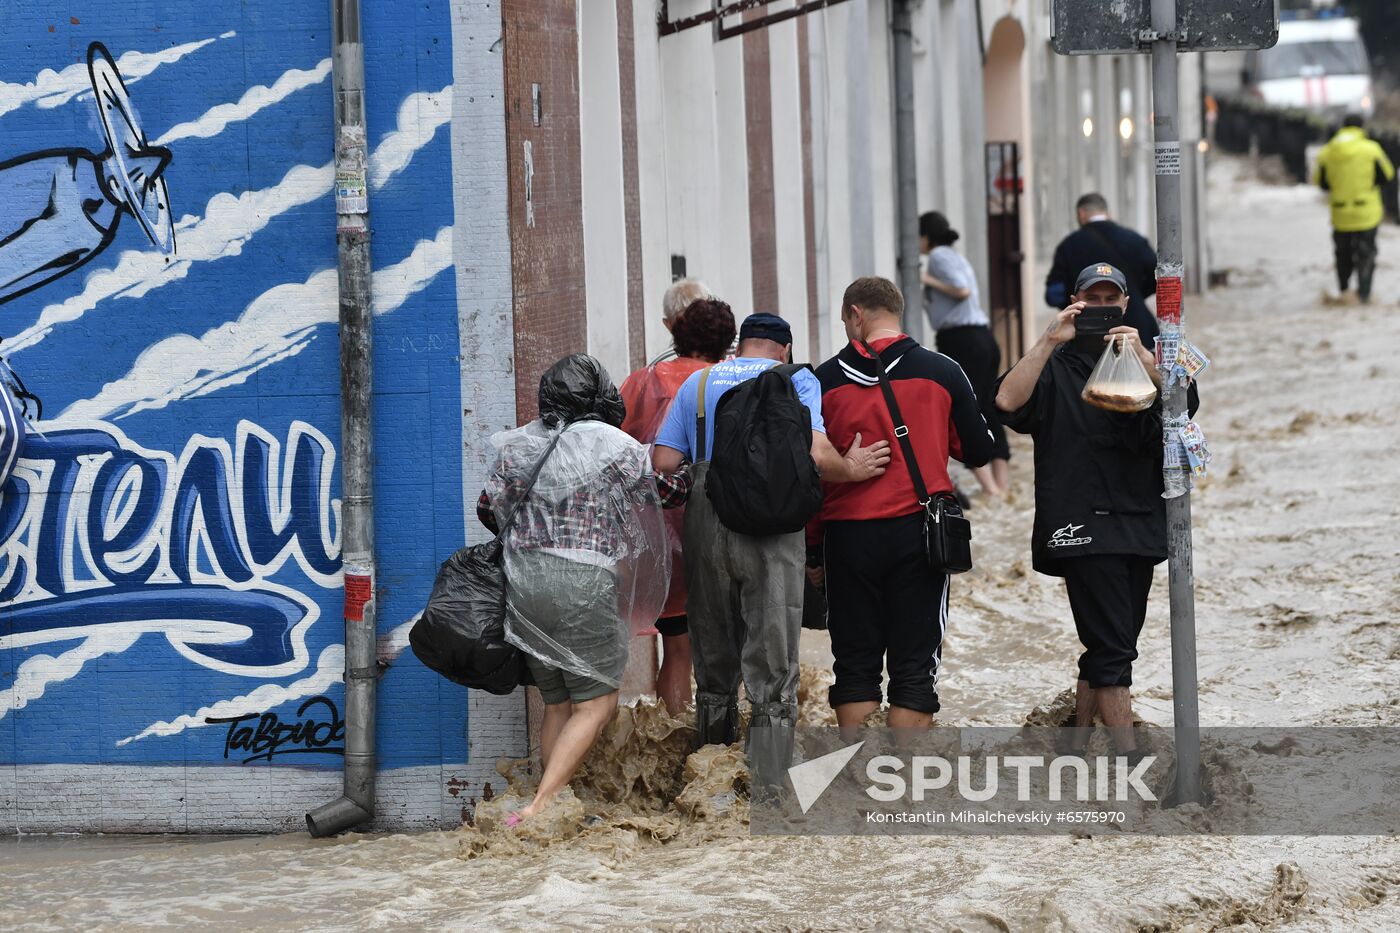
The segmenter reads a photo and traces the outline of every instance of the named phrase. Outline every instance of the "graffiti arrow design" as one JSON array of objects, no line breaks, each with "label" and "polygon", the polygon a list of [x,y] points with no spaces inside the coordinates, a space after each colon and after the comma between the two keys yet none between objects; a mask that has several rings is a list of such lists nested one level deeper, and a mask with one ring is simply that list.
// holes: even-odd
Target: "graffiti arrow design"
[{"label": "graffiti arrow design", "polygon": [[195,584],[148,584],[124,590],[103,589],[100,593],[75,593],[11,606],[0,620],[0,642],[13,646],[85,638],[116,628],[162,634],[180,652],[210,661],[216,669],[249,668],[265,669],[296,660],[298,646],[293,643],[293,630],[307,619],[308,607],[288,596],[267,591],[239,590]]}]

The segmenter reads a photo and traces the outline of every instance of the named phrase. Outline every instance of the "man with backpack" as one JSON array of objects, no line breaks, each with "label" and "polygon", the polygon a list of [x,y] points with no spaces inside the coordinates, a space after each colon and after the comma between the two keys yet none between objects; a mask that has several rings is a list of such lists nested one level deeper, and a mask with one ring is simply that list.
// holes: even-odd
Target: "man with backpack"
[{"label": "man with backpack", "polygon": [[882,439],[864,447],[856,434],[844,456],[827,441],[821,410],[820,385],[809,368],[789,366],[792,338],[790,325],[775,314],[757,313],[742,322],[736,357],[694,373],[679,389],[656,440],[652,459],[658,473],[669,474],[692,460],[694,485],[686,515],[683,540],[688,594],[687,608],[695,673],[698,744],[732,744],[738,732],[737,692],[741,675],[752,712],[748,753],[755,787],[779,785],[790,762],[797,712],[798,652],[804,588],[804,527],[821,504],[821,482],[859,482],[883,474],[890,457],[890,444]]},{"label": "man with backpack", "polygon": [[952,455],[974,469],[990,461],[995,444],[968,377],[952,358],[924,348],[902,332],[903,296],[890,280],[870,276],[854,281],[843,294],[841,317],[851,343],[817,369],[828,435],[837,446],[863,434],[893,436],[898,441],[887,473],[866,484],[828,487],[819,520],[808,527],[810,577],[827,585],[828,617],[836,679],[828,694],[842,729],[856,728],[882,703],[882,673],[888,668],[889,727],[926,729],[939,708],[936,686],[948,610],[949,568],[932,566],[927,546],[929,503],[954,494],[946,463]]}]

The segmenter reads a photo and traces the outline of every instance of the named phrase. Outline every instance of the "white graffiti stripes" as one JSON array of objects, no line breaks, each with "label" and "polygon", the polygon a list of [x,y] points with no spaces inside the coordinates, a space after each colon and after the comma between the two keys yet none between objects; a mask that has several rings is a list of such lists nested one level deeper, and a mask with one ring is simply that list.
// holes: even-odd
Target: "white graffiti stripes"
[{"label": "white graffiti stripes", "polygon": [[[119,747],[150,737],[175,735],[187,729],[206,726],[206,719],[225,719],[266,712],[288,702],[322,693],[344,679],[344,645],[334,644],[324,649],[318,657],[315,670],[308,676],[285,686],[265,684],[243,695],[220,701],[201,708],[196,713],[179,716],[172,720],[156,722],[137,734],[118,740],[115,744]],[[415,616],[379,637],[377,652],[380,660],[387,664],[392,663],[408,644],[409,632],[419,617]]]},{"label": "white graffiti stripes", "polygon": [[[144,297],[152,291],[185,278],[196,264],[240,255],[248,242],[278,217],[330,193],[334,180],[334,164],[318,166],[296,165],[274,186],[237,195],[221,192],[208,201],[203,217],[187,215],[175,226],[179,253],[172,258],[151,250],[125,250],[114,267],[96,270],[87,277],[82,291],[63,302],[46,306],[35,323],[6,339],[6,351],[11,356],[44,340],[56,325],[76,321],[106,299]],[[414,154],[427,144],[441,123],[434,124],[432,131],[400,123],[371,154],[371,173],[382,182],[408,166]],[[450,114],[450,87],[439,92],[410,94],[400,107],[399,118],[413,123],[422,115]]]},{"label": "white graffiti stripes", "polygon": [[171,736],[190,728],[204,727],[207,719],[230,718],[260,713],[296,699],[321,693],[344,678],[344,645],[335,644],[324,649],[319,655],[315,669],[310,676],[293,682],[285,687],[274,684],[263,684],[247,694],[216,702],[201,708],[193,714],[181,715],[170,721],[158,721],[137,734],[120,739],[114,744],[118,747],[153,736]]},{"label": "white graffiti stripes", "polygon": [[[63,105],[83,94],[91,94],[91,82],[86,61],[69,66],[58,72],[48,69],[41,70],[32,82],[14,83],[0,82],[0,117],[31,102],[46,109]],[[154,52],[126,51],[117,60],[117,67],[125,83],[129,85],[148,75],[163,65],[172,63],[216,41],[215,37],[174,46]],[[231,38],[237,34],[231,31],[219,35],[218,39]]]},{"label": "white graffiti stripes", "polygon": [[140,636],[140,632],[128,631],[112,631],[89,637],[74,648],[56,655],[40,654],[32,656],[20,663],[14,675],[14,681],[8,690],[0,691],[0,720],[9,712],[24,708],[30,701],[42,698],[49,685],[70,680],[77,676],[87,663],[109,654],[120,654],[131,648]]},{"label": "white graffiti stripes", "polygon": [[396,129],[385,136],[376,147],[371,159],[370,174],[370,188],[380,188],[409,164],[415,153],[430,141],[439,129],[450,121],[452,106],[452,88],[448,86],[437,92],[420,92],[409,95],[400,105],[396,121]]},{"label": "white graffiti stripes", "polygon": [[[106,385],[94,398],[74,402],[55,420],[119,419],[140,411],[158,409],[180,400],[205,395],[223,388],[245,382],[256,372],[303,350],[314,327],[337,321],[337,270],[326,268],[302,282],[279,285],[258,296],[237,319],[214,328],[198,338],[182,334],[160,340],[143,351],[125,376]],[[376,315],[392,313],[452,264],[452,227],[443,227],[434,239],[420,241],[405,260],[375,272],[373,302]]]},{"label": "white graffiti stripes", "polygon": [[285,72],[270,86],[258,85],[248,89],[237,102],[216,105],[197,119],[176,125],[155,141],[154,145],[166,146],[181,139],[214,137],[221,133],[229,124],[246,120],[260,111],[278,103],[295,92],[325,81],[331,74],[331,58],[325,58],[315,68],[306,70],[294,69]]}]

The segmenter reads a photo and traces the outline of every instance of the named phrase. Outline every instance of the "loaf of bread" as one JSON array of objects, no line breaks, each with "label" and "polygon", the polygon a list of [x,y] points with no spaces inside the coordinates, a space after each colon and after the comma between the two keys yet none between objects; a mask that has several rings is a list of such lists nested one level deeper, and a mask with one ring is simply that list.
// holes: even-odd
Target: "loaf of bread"
[{"label": "loaf of bread", "polygon": [[1155,400],[1157,393],[1151,382],[1135,384],[1109,383],[1091,384],[1087,386],[1082,394],[1082,398],[1091,405],[1107,411],[1126,413],[1141,411],[1151,406]]}]

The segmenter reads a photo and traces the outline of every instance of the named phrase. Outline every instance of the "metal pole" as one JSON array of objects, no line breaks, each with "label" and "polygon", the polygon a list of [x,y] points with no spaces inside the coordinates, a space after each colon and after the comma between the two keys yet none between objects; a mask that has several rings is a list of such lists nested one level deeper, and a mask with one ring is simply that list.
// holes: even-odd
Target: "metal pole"
[{"label": "metal pole", "polygon": [[922,326],[922,291],[919,256],[916,139],[912,45],[912,7],[915,0],[892,0],[892,24],[893,46],[899,249],[898,266],[901,291],[905,301],[906,323],[917,320]]},{"label": "metal pole", "polygon": [[[1182,320],[1182,236],[1181,163],[1178,97],[1177,22],[1176,0],[1151,0],[1152,31],[1154,156],[1158,243],[1158,314],[1164,335],[1179,330]],[[1177,769],[1174,799],[1177,803],[1200,802],[1200,751],[1190,497],[1188,490],[1167,500],[1174,717]],[[1179,382],[1164,390],[1164,414],[1168,424],[1186,413],[1187,388]]]},{"label": "metal pole", "polygon": [[364,104],[364,74],[359,0],[332,0],[333,65],[341,384],[342,559],[345,578],[345,716],[346,730],[342,797],[305,815],[312,836],[332,835],[373,818],[375,807],[375,723],[377,686],[375,573],[372,483],[372,329],[371,276],[367,189],[368,151]]}]

